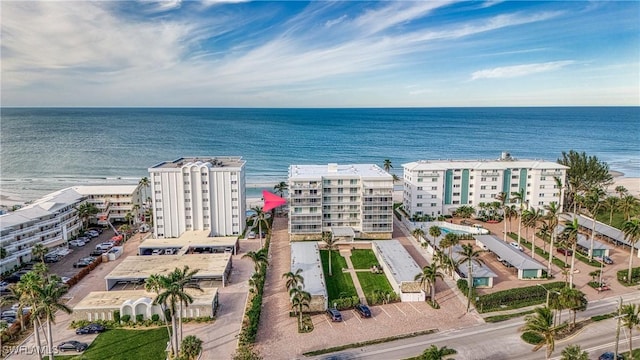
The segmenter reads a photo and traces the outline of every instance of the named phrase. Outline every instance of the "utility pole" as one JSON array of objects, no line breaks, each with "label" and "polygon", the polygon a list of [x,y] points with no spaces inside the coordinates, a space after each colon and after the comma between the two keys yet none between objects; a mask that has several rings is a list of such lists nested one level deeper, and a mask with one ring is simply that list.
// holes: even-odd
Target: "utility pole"
[{"label": "utility pole", "polygon": [[[622,298],[620,298],[618,310],[617,323],[616,334],[615,347],[614,356],[617,360],[618,356],[618,351],[620,332],[621,313],[622,311]],[[633,351],[632,348],[631,351]]]}]

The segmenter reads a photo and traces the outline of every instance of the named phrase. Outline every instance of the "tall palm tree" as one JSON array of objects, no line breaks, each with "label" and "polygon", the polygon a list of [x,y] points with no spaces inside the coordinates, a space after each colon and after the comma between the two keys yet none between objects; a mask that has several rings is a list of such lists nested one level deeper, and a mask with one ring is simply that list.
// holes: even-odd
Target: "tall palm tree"
[{"label": "tall palm tree", "polygon": [[606,194],[601,188],[596,187],[589,190],[585,198],[585,203],[592,218],[592,224],[590,241],[589,256],[589,260],[593,260],[593,251],[595,235],[596,231],[595,230],[596,218],[599,210],[603,203],[603,199]]},{"label": "tall palm tree", "polygon": [[503,227],[504,225],[503,233],[506,237],[507,229],[507,223],[506,221],[507,217],[507,213],[508,203],[507,205],[508,197],[508,193],[506,192],[501,192],[496,196],[496,200],[498,201],[503,212]]},{"label": "tall palm tree", "polygon": [[254,268],[255,272],[260,272],[262,271],[262,267],[268,265],[268,256],[265,250],[261,249],[257,251],[252,251],[248,252],[241,257],[243,258],[247,258],[251,259],[254,263]]},{"label": "tall palm tree", "polygon": [[618,198],[614,196],[607,196],[603,201],[602,205],[605,209],[609,210],[609,215],[610,215],[608,224],[611,225],[612,223],[613,215],[614,211],[618,208],[619,202],[619,198]]},{"label": "tall palm tree", "polygon": [[42,243],[37,243],[32,247],[31,252],[33,257],[37,259],[41,262],[44,263],[45,259],[44,259],[46,254],[48,253],[49,249],[45,247]]},{"label": "tall palm tree", "polygon": [[439,348],[435,345],[432,344],[429,348],[425,349],[421,355],[417,359],[426,360],[445,360],[446,355],[454,354],[457,352],[453,349],[450,349],[445,346]]},{"label": "tall palm tree", "polygon": [[619,197],[622,198],[627,195],[628,195],[628,189],[625,187],[621,185],[615,187],[615,192],[618,193]]},{"label": "tall palm tree", "polygon": [[436,242],[436,239],[441,236],[442,232],[440,228],[440,227],[434,225],[429,228],[429,235],[432,236],[433,240],[433,244],[437,243]]},{"label": "tall palm tree", "polygon": [[332,267],[331,262],[332,254],[332,250],[334,250],[338,239],[334,238],[332,233],[330,232],[323,232],[322,235],[322,240],[327,246],[328,253],[329,257],[329,276],[332,276]]},{"label": "tall palm tree", "polygon": [[157,299],[162,289],[163,283],[163,279],[161,275],[155,274],[151,274],[145,281],[144,287],[146,292],[152,292],[156,294],[156,299],[155,297],[153,305],[159,305],[162,311],[162,317],[164,321],[168,334],[169,338],[171,339],[171,343],[173,343],[173,340],[171,336],[171,329],[170,331],[168,320],[166,316],[166,304],[161,302],[161,303],[156,302]]},{"label": "tall palm tree", "polygon": [[309,308],[309,306],[311,299],[311,294],[305,291],[300,287],[293,288],[289,291],[292,307],[298,314],[298,328],[300,331],[302,324],[302,318],[303,308],[305,307]]},{"label": "tall palm tree", "polygon": [[557,329],[553,325],[553,312],[546,306],[544,307],[539,307],[534,309],[534,314],[527,315],[525,318],[525,324],[521,331],[534,333],[545,340],[533,348],[534,352],[546,345],[546,359],[549,359],[555,348],[555,344],[554,337]]},{"label": "tall palm tree", "polygon": [[562,307],[571,311],[573,315],[572,318],[571,328],[575,327],[576,317],[577,311],[582,311],[586,310],[588,303],[586,296],[583,292],[579,290],[574,288],[565,287],[560,290],[560,293],[558,297],[558,301],[562,304]]},{"label": "tall palm tree", "polygon": [[45,285],[45,280],[40,275],[33,271],[30,271],[22,276],[16,285],[17,292],[20,294],[19,305],[17,311],[18,313],[22,313],[24,308],[30,307],[32,310],[32,314],[30,317],[34,330],[34,338],[37,349],[38,359],[42,359],[40,332],[39,330],[41,326],[38,309],[39,305],[39,290]]},{"label": "tall palm tree", "polygon": [[289,290],[293,288],[297,288],[300,284],[304,288],[303,283],[304,285],[304,278],[301,274],[303,270],[299,268],[295,272],[291,272],[291,271],[283,274],[282,277],[286,280],[285,283],[287,289]]},{"label": "tall palm tree", "polygon": [[574,217],[572,221],[566,222],[563,234],[565,236],[564,240],[567,246],[571,246],[572,253],[572,257],[570,271],[570,288],[573,288],[573,283],[575,264],[576,249],[576,245],[578,240],[579,231],[579,227],[578,218]]},{"label": "tall palm tree", "polygon": [[453,248],[454,247],[459,244],[460,241],[458,236],[455,234],[450,232],[445,235],[445,236],[441,243],[442,246],[448,248],[449,257],[452,258],[452,254]]},{"label": "tall palm tree", "polygon": [[484,260],[481,259],[482,252],[478,250],[474,250],[473,246],[470,244],[462,244],[462,250],[458,251],[458,255],[460,255],[458,262],[458,264],[467,263],[468,267],[468,291],[467,312],[469,311],[472,294],[473,284],[473,273],[472,275],[473,264],[480,266],[484,264]]},{"label": "tall palm tree", "polygon": [[89,218],[99,213],[100,211],[93,203],[83,202],[75,208],[77,212],[78,216],[82,222],[82,230],[86,229],[88,225]]},{"label": "tall palm tree", "polygon": [[412,235],[419,241],[417,242],[421,242],[421,239],[424,238],[425,234],[424,230],[423,230],[420,228],[416,228],[412,231]]},{"label": "tall palm tree", "polygon": [[521,188],[519,192],[512,192],[511,195],[513,196],[512,201],[513,201],[519,204],[519,208],[518,215],[519,213],[518,222],[518,238],[517,241],[519,246],[521,242],[521,235],[522,215],[525,208],[526,200],[526,193],[524,188]]},{"label": "tall palm tree", "polygon": [[542,221],[543,223],[544,214],[543,210],[539,208],[535,209],[531,208],[528,225],[533,228],[532,245],[532,258],[535,258],[535,248],[538,226]]},{"label": "tall palm tree", "polygon": [[280,197],[284,197],[284,194],[287,189],[288,191],[288,186],[286,182],[282,181],[280,182],[274,186],[274,190]]},{"label": "tall palm tree", "polygon": [[561,355],[562,356],[560,360],[589,360],[589,355],[587,351],[583,351],[579,345],[569,345],[564,349],[562,350]]},{"label": "tall palm tree", "polygon": [[[511,233],[512,231],[512,219],[514,218],[518,218],[518,214],[517,209],[515,205],[510,205],[505,207],[505,219],[508,219],[509,223],[509,231],[507,232]],[[507,234],[509,233],[505,233],[504,236],[504,240],[507,241]]]},{"label": "tall palm tree", "polygon": [[147,199],[147,191],[150,185],[150,182],[148,178],[147,177],[143,177],[139,182],[139,186],[142,188],[143,192],[143,199]]},{"label": "tall palm tree", "polygon": [[439,263],[434,261],[429,265],[422,268],[422,272],[415,275],[415,281],[419,281],[425,292],[426,292],[428,287],[430,291],[430,297],[432,305],[436,304],[435,298],[436,282],[438,278],[443,279],[443,275],[440,272],[441,267]]},{"label": "tall palm tree", "polygon": [[559,222],[558,217],[561,210],[557,202],[552,202],[548,205],[545,205],[544,208],[546,210],[545,219],[547,222],[551,239],[550,246],[547,272],[551,275],[551,267],[553,255],[553,250],[554,244],[556,237],[556,229]]},{"label": "tall palm tree", "polygon": [[[629,343],[629,349],[633,349],[632,344],[632,330],[640,325],[640,307],[636,304],[627,304],[622,307],[621,313],[623,325],[629,330],[629,337],[628,335]],[[630,359],[633,360],[633,351],[630,351]]]},{"label": "tall palm tree", "polygon": [[132,225],[134,217],[133,213],[131,212],[127,212],[124,218],[126,222],[130,225]]},{"label": "tall palm tree", "polygon": [[620,200],[618,209],[623,212],[625,221],[631,219],[631,215],[637,211],[639,207],[639,200],[635,197],[631,195],[626,195]]},{"label": "tall palm tree", "polygon": [[47,281],[43,288],[37,288],[37,306],[31,310],[32,316],[38,316],[43,318],[46,323],[47,333],[47,341],[49,353],[49,359],[54,360],[54,347],[52,331],[52,324],[55,324],[56,312],[59,310],[69,314],[73,311],[61,301],[62,297],[66,292],[66,287],[58,278],[57,281]]},{"label": "tall palm tree", "polygon": [[439,264],[440,267],[450,275],[452,275],[454,269],[454,265],[453,260],[442,251],[440,250],[436,250],[435,255],[434,253],[433,260],[434,262]]},{"label": "tall palm tree", "polygon": [[190,289],[202,292],[202,290],[198,282],[193,281],[196,274],[198,273],[199,269],[191,269],[186,265],[181,269],[177,268],[173,271],[172,276],[173,280],[180,286],[180,290],[182,293],[180,297],[180,304],[179,302],[180,312],[178,317],[179,323],[179,344],[181,344],[183,339],[183,321],[182,317],[183,311],[183,306],[188,307],[189,304],[193,303],[193,298],[184,289]]},{"label": "tall palm tree", "polygon": [[622,230],[623,233],[630,246],[630,254],[629,261],[627,282],[631,284],[632,278],[632,268],[634,248],[636,243],[640,240],[640,219],[635,218],[635,219],[628,220],[623,223]]},{"label": "tall palm tree", "polygon": [[262,226],[266,226],[265,227],[268,233],[270,230],[270,226],[268,221],[270,214],[263,211],[261,207],[256,206],[251,209],[253,213],[249,218],[250,221],[253,221],[252,229],[258,228],[260,241],[260,246],[263,247]]},{"label": "tall palm tree", "polygon": [[393,168],[392,164],[390,159],[385,159],[383,163],[383,169],[388,173],[389,173],[391,168]]}]

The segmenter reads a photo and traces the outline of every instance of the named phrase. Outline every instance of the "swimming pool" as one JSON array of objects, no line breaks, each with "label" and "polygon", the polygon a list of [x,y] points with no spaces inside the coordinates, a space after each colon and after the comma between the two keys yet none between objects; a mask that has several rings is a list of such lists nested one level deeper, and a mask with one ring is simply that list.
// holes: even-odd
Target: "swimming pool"
[{"label": "swimming pool", "polygon": [[444,234],[451,233],[459,235],[470,234],[469,232],[464,231],[460,230],[456,230],[443,227],[439,227],[442,233]]}]

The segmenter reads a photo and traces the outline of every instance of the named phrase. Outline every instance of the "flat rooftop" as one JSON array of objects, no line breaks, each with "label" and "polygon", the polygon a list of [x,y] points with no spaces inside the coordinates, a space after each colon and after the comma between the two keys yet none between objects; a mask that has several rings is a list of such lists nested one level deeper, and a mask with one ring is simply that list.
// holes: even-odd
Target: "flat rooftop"
[{"label": "flat rooftop", "polygon": [[[474,278],[487,277],[493,278],[498,276],[488,267],[484,264],[480,265],[472,263],[472,270]],[[463,250],[461,245],[455,245],[452,249],[452,256],[454,261],[458,262],[462,257],[458,252]],[[458,270],[468,277],[468,264],[462,264],[458,266]],[[435,239],[435,243],[440,249],[440,242],[444,239],[446,234],[444,232],[442,235]],[[447,256],[448,254],[448,250],[446,250]]]},{"label": "flat rooftop", "polygon": [[[144,290],[125,290],[121,291],[97,291],[91,292],[77,304],[72,309],[77,310],[110,309],[115,307],[119,307],[127,300],[135,301],[141,298],[148,298],[152,300],[156,298],[156,293],[151,293]],[[194,301],[191,305],[210,305],[217,294],[218,288],[203,288],[202,292],[191,289],[184,289],[190,295],[191,295]]]},{"label": "flat rooftop", "polygon": [[[630,243],[625,239],[624,233],[620,230],[616,228],[600,222],[596,220],[595,227],[596,234],[602,235],[626,245],[630,247]],[[578,215],[578,221],[579,225],[588,229],[592,229],[593,225],[593,219],[582,215]],[[568,221],[572,221],[574,214],[562,214],[561,217]],[[640,241],[634,244],[634,248],[640,250]]]},{"label": "flat rooftop", "polygon": [[529,256],[518,250],[506,242],[492,235],[475,235],[474,238],[478,241],[485,245],[493,252],[501,258],[520,270],[546,270],[546,266],[544,266]]},{"label": "flat rooftop", "polygon": [[319,242],[304,241],[302,242],[291,242],[290,246],[291,250],[291,264],[290,271],[295,273],[298,269],[302,269],[302,275],[304,279],[304,290],[308,292],[312,295],[328,297],[325,285],[324,275],[321,262],[318,244]]},{"label": "flat rooftop", "polygon": [[[578,234],[578,239],[577,244],[581,246],[586,248],[590,248],[591,245],[590,238],[588,238],[582,234]],[[601,242],[595,239],[594,240],[594,249],[601,249],[605,250],[610,248],[609,247]],[[556,234],[557,235],[561,234],[564,230],[566,226],[560,225],[558,225],[555,230]]]},{"label": "flat rooftop", "polygon": [[90,185],[76,186],[72,187],[75,191],[83,195],[131,195],[135,192],[139,185]]},{"label": "flat rooftop", "polygon": [[241,156],[205,156],[201,157],[184,157],[171,161],[162,162],[149,169],[159,169],[163,168],[168,169],[179,169],[186,166],[205,166],[211,168],[237,168],[242,167],[246,163]]},{"label": "flat rooftop", "polygon": [[382,180],[393,180],[392,176],[377,165],[373,164],[355,164],[341,165],[333,163],[335,164],[319,165],[291,165],[289,168],[289,178],[294,180],[297,179],[319,179],[323,177],[330,177],[343,178],[347,177],[355,178],[359,177],[374,178],[378,178]]},{"label": "flat rooftop", "polygon": [[557,163],[557,162],[535,159],[534,160],[509,158],[504,160],[455,160],[451,159],[441,160],[421,160],[404,164],[401,166],[410,170],[423,170],[432,171],[462,168],[466,169],[489,170],[501,170],[517,168],[534,169],[568,169],[568,167]]},{"label": "flat rooftop", "polygon": [[396,240],[381,240],[379,241],[372,241],[372,245],[376,247],[378,253],[389,269],[397,284],[401,284],[403,282],[415,282],[415,276],[423,272],[422,270],[417,264],[401,243]]},{"label": "flat rooftop", "polygon": [[232,254],[220,254],[203,254],[181,255],[129,256],[113,269],[105,278],[105,280],[136,279],[145,279],[154,274],[164,275],[168,274],[177,268],[182,269],[185,265],[192,269],[200,270],[195,274],[194,278],[209,278],[222,276],[227,268]]},{"label": "flat rooftop", "polygon": [[150,238],[142,242],[138,247],[139,249],[144,248],[163,248],[193,246],[205,247],[218,246],[225,246],[234,247],[238,240],[237,236],[221,237],[209,237],[210,231],[208,230],[195,230],[193,231],[185,231],[179,238],[162,238],[156,239]]}]

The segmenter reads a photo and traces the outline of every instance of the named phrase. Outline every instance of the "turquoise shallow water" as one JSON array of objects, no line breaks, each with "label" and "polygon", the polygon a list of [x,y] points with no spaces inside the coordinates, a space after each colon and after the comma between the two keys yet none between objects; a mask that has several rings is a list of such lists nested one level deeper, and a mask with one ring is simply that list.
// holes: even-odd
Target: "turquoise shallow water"
[{"label": "turquoise shallow water", "polygon": [[386,157],[391,160],[396,174],[401,175],[402,163],[423,159],[496,159],[503,150],[518,158],[539,158],[553,161],[570,149],[584,151],[608,162],[612,168],[629,176],[640,176],[640,107],[568,107],[564,108],[455,108],[365,109],[246,109],[106,108],[2,108],[0,126],[0,188],[3,194],[13,194],[30,199],[70,185],[101,183],[131,183],[148,174],[148,168],[162,161],[175,159],[182,156],[241,155],[247,160],[247,179],[250,194],[259,194],[261,189],[286,179],[289,164],[362,163],[381,164]]}]

